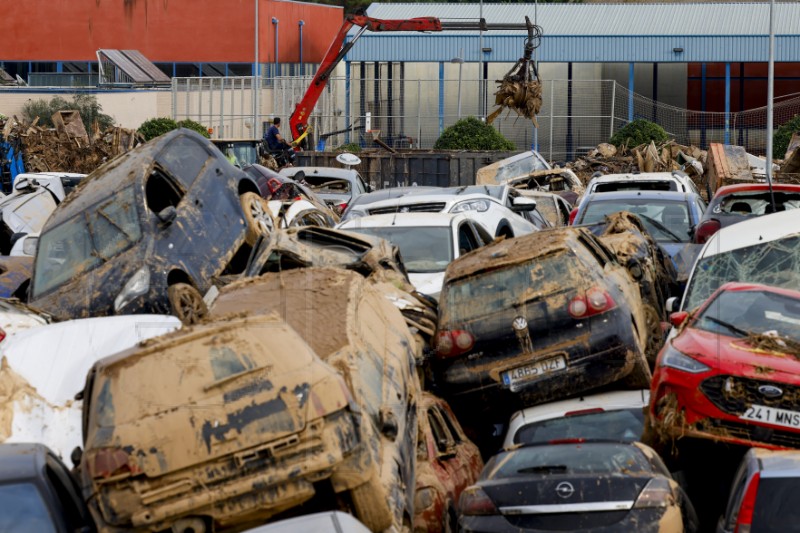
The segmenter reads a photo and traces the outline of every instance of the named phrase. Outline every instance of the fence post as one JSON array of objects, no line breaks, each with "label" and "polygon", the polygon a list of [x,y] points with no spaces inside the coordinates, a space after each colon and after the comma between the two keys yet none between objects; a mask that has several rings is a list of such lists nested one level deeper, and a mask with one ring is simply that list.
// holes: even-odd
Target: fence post
[{"label": "fence post", "polygon": [[614,132],[615,108],[615,93],[617,81],[612,81],[612,88],[611,105],[610,128],[609,138],[613,136]]},{"label": "fence post", "polygon": [[441,135],[443,131],[444,127],[444,62],[439,62],[439,100],[438,104],[439,110],[438,114],[439,116],[439,135]]},{"label": "fence post", "polygon": [[421,80],[418,80],[418,85],[417,98],[418,102],[417,107],[417,149],[421,149],[421,131],[422,133],[421,124]]},{"label": "fence post", "polygon": [[725,65],[725,116],[724,139],[724,145],[730,145],[730,85],[731,65],[728,61]]},{"label": "fence post", "polygon": [[550,97],[550,111],[549,146],[549,158],[552,162],[553,158],[553,136],[554,102],[554,81],[556,80],[551,80]]},{"label": "fence post", "polygon": [[220,107],[219,124],[219,128],[217,138],[225,138],[224,127],[224,105],[225,83],[228,78],[220,78]]}]

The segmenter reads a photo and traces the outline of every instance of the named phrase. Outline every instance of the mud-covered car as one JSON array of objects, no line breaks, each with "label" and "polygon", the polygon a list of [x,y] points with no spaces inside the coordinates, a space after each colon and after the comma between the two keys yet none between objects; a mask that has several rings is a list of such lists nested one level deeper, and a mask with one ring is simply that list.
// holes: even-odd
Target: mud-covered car
[{"label": "mud-covered car", "polygon": [[417,458],[414,531],[418,533],[456,532],[458,520],[457,509],[460,494],[465,488],[475,482],[483,469],[483,461],[477,446],[469,440],[446,402],[429,393],[423,393],[419,406],[419,436]]},{"label": "mud-covered car", "polygon": [[23,301],[27,301],[27,289],[29,285],[32,273],[33,261],[32,257],[18,256],[0,256],[0,298],[17,298]]},{"label": "mud-covered car", "polygon": [[366,448],[359,448],[359,468],[346,480],[332,479],[334,493],[349,490],[357,517],[373,531],[381,531],[393,525],[398,529],[411,526],[414,514],[414,478],[417,444],[417,404],[420,392],[415,368],[419,347],[398,309],[386,298],[382,284],[367,281],[359,274],[338,268],[307,268],[267,274],[255,279],[244,280],[224,287],[210,309],[210,318],[240,313],[258,314],[277,313],[306,340],[320,358],[341,372],[352,394],[354,407],[359,413],[358,439]]},{"label": "mud-covered car", "polygon": [[178,129],[144,144],[104,165],[83,181],[56,209],[46,223],[39,238],[30,291],[32,306],[46,310],[59,319],[122,314],[173,312],[181,318],[203,312],[202,294],[209,289],[211,277],[221,273],[242,268],[258,235],[271,231],[273,222],[253,178],[230,165],[208,140],[190,130]]},{"label": "mud-covered car", "polygon": [[567,398],[598,387],[620,381],[629,386],[648,387],[651,375],[644,354],[647,338],[646,321],[637,282],[626,268],[618,263],[615,254],[584,228],[564,227],[508,240],[496,241],[453,262],[448,268],[439,306],[439,323],[434,364],[436,380],[446,398],[457,411],[472,413],[486,412],[504,423],[514,410],[548,401]]},{"label": "mud-covered car", "polygon": [[139,531],[207,531],[259,522],[312,498],[316,484],[328,481],[340,491],[349,491],[355,503],[374,497],[380,484],[367,443],[359,434],[361,415],[342,377],[331,365],[321,360],[292,328],[274,315],[218,321],[171,333],[97,362],[88,373],[84,395],[84,450],[80,465],[82,492],[102,530],[133,528]]}]

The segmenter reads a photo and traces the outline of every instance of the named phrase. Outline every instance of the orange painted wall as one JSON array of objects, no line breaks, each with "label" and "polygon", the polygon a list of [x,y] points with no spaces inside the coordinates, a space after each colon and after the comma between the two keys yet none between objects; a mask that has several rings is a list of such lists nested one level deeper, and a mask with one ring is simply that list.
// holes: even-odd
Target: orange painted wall
[{"label": "orange painted wall", "polygon": [[[5,21],[0,37],[0,61],[95,61],[97,48],[138,49],[153,62],[254,62],[254,20],[255,0],[0,0],[0,20]],[[271,22],[273,16],[279,20],[279,62],[299,62],[299,20],[303,20],[303,62],[319,62],[342,24],[344,11],[339,7],[282,0],[259,0],[260,61],[264,63],[274,62],[274,26]]]}]

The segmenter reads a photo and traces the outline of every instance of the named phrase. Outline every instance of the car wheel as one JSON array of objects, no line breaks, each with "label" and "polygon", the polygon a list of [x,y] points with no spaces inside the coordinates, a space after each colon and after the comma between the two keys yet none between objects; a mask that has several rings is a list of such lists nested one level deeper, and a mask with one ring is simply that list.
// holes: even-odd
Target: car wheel
[{"label": "car wheel", "polygon": [[208,314],[208,309],[202,295],[192,286],[186,283],[176,283],[168,287],[168,298],[170,305],[172,314],[179,318],[184,325],[189,325],[197,323]]},{"label": "car wheel", "polygon": [[380,478],[376,475],[367,482],[350,490],[350,495],[355,511],[356,516],[366,527],[372,531],[383,531],[389,528],[393,522],[393,514],[391,509],[385,496],[385,492],[380,482]]},{"label": "car wheel", "polygon": [[246,242],[251,245],[255,244],[259,236],[268,236],[274,231],[275,225],[274,220],[270,212],[267,202],[257,194],[252,192],[246,192],[239,197],[246,222]]}]

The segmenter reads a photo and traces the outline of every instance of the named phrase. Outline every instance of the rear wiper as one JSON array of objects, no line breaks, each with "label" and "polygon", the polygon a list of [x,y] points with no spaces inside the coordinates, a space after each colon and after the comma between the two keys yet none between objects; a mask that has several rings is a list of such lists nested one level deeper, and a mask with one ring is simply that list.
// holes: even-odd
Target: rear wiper
[{"label": "rear wiper", "polygon": [[530,473],[534,474],[539,473],[567,472],[567,465],[540,465],[542,466],[528,467],[517,470],[517,473]]},{"label": "rear wiper", "polygon": [[747,337],[753,334],[748,331],[729,323],[712,316],[704,316],[704,318],[719,325],[724,327],[729,330],[743,337]]},{"label": "rear wiper", "polygon": [[637,216],[646,220],[653,224],[656,228],[672,238],[674,242],[683,242],[680,237],[664,226],[659,222],[645,215],[641,214],[633,213]]}]

